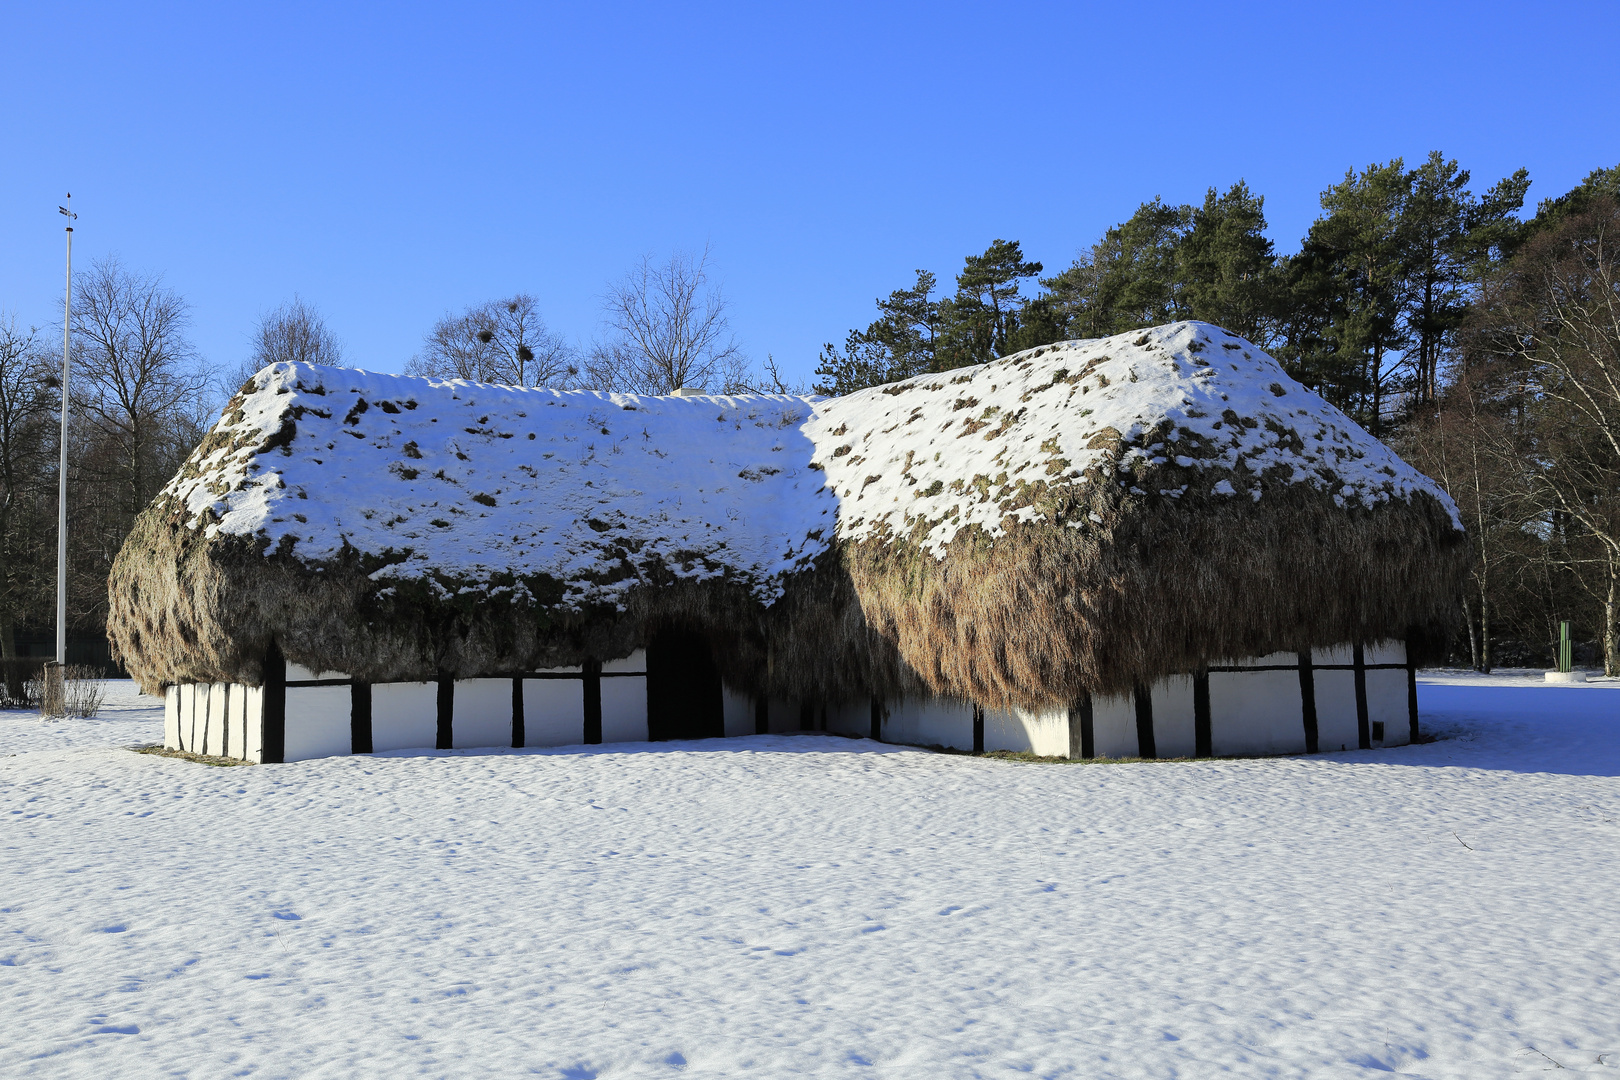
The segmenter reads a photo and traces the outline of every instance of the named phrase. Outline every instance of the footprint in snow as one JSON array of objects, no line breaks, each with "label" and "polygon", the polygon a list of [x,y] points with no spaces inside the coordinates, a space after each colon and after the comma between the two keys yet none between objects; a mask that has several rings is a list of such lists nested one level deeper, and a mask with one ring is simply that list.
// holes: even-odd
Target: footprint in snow
[{"label": "footprint in snow", "polygon": [[272,913],[273,917],[279,920],[288,921],[301,921],[301,916],[291,911],[278,911]]}]

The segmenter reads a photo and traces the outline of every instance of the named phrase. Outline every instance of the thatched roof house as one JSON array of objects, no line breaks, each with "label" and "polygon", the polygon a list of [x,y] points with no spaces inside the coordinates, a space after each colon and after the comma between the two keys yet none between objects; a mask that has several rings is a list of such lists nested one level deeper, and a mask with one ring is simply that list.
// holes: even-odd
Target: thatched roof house
[{"label": "thatched roof house", "polygon": [[1178,323],[1149,331],[1035,349],[984,366],[925,376],[831,400],[770,396],[657,397],[501,387],[283,364],[258,373],[136,525],[112,572],[110,634],[123,663],[147,686],[266,683],[266,657],[366,685],[510,677],[515,673],[578,670],[636,655],[661,634],[701,643],[728,692],[752,700],[830,704],[940,697],[982,709],[1048,711],[1249,658],[1395,640],[1450,620],[1463,559],[1463,528],[1444,493],[1252,345],[1208,324]]}]

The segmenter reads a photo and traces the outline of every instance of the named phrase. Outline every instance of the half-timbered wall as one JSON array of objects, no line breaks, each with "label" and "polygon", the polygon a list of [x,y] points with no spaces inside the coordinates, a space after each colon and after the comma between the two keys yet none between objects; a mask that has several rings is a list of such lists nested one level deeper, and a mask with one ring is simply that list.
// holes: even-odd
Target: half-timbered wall
[{"label": "half-timbered wall", "polygon": [[[1288,754],[1405,744],[1417,735],[1415,672],[1400,641],[1257,657],[1159,681],[1123,695],[1090,698],[1044,712],[986,710],[970,703],[937,698],[822,703],[776,699],[758,702],[728,687],[722,692],[726,736],[819,730],[895,743],[979,752],[1001,750],[1074,758],[1177,757]],[[645,652],[579,667],[464,680],[366,684],[340,674],[285,665],[285,678],[261,688],[222,683],[170,686],[165,695],[165,744],[170,748],[255,761],[284,761],[415,748],[537,747],[643,741],[649,737]]]}]

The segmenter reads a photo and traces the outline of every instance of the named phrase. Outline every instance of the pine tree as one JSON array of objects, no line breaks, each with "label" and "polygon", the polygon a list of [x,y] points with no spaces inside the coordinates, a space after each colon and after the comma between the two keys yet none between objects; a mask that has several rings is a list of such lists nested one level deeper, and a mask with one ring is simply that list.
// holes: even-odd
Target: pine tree
[{"label": "pine tree", "polygon": [[1312,224],[1290,276],[1297,290],[1290,300],[1328,318],[1316,321],[1318,377],[1333,387],[1323,392],[1376,435],[1383,429],[1385,405],[1400,383],[1402,351],[1408,343],[1401,319],[1406,299],[1407,234],[1401,223],[1411,183],[1403,161],[1398,158],[1384,165],[1373,164],[1360,173],[1350,169],[1343,181],[1322,193],[1320,202],[1325,213]]},{"label": "pine tree", "polygon": [[1266,222],[1263,211],[1263,197],[1252,194],[1242,180],[1222,195],[1210,187],[1202,206],[1189,212],[1191,226],[1180,238],[1175,248],[1177,285],[1175,302],[1181,316],[1211,322],[1264,346],[1268,345],[1278,313],[1276,261],[1272,242],[1265,236]]},{"label": "pine tree", "polygon": [[980,255],[966,257],[963,271],[957,277],[958,293],[940,304],[941,339],[935,367],[941,370],[986,362],[1009,353],[1009,341],[1015,333],[1025,301],[1020,292],[1022,282],[1041,273],[1042,263],[1025,261],[1019,242],[997,239]]},{"label": "pine tree", "polygon": [[937,280],[932,273],[918,269],[916,284],[910,289],[896,290],[886,299],[876,301],[881,316],[862,331],[850,330],[843,351],[830,342],[824,346],[815,375],[815,392],[837,395],[906,378],[935,368],[941,304],[931,298]]},{"label": "pine tree", "polygon": [[1178,296],[1177,251],[1193,215],[1190,207],[1169,205],[1157,198],[1141,205],[1128,221],[1112,228],[1065,271],[1043,282],[1069,338],[1095,338],[1168,322],[1182,317]]}]

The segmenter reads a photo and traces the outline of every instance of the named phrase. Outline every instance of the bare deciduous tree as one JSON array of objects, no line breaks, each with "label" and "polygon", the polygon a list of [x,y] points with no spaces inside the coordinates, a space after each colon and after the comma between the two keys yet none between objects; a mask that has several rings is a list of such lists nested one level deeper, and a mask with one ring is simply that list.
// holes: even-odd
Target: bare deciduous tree
[{"label": "bare deciduous tree", "polygon": [[[15,660],[15,627],[37,607],[47,581],[43,573],[49,533],[43,526],[48,515],[43,504],[48,492],[55,439],[51,419],[57,401],[49,359],[33,328],[24,330],[12,316],[0,317],[0,659]],[[4,664],[8,699],[21,698],[22,669],[12,662]]]},{"label": "bare deciduous tree", "polygon": [[560,336],[547,328],[534,297],[523,293],[469,308],[460,315],[445,315],[426,335],[422,352],[407,362],[406,373],[511,385],[565,387],[573,384],[579,372],[574,349]]},{"label": "bare deciduous tree", "polygon": [[292,300],[262,316],[254,333],[251,360],[255,371],[277,362],[297,362],[335,366],[343,366],[343,356],[340,344],[316,309],[295,295]]},{"label": "bare deciduous tree", "polygon": [[647,256],[624,279],[610,286],[604,299],[605,321],[612,335],[608,341],[593,348],[587,366],[587,383],[600,389],[664,395],[686,386],[704,387],[718,393],[743,389],[749,384],[747,359],[731,336],[722,291],[708,283],[709,249],[699,257],[677,251],[665,264],[656,264]]},{"label": "bare deciduous tree", "polygon": [[75,276],[72,316],[74,355],[73,407],[82,425],[86,445],[81,467],[88,479],[109,487],[123,531],[172,473],[200,438],[206,420],[208,378],[185,334],[189,314],[185,302],[155,277],[143,277],[128,271],[110,258]]},{"label": "bare deciduous tree", "polygon": [[1535,237],[1509,264],[1502,281],[1486,293],[1471,344],[1489,365],[1522,384],[1522,438],[1519,449],[1528,486],[1535,495],[1548,534],[1574,532],[1569,566],[1602,602],[1605,663],[1608,674],[1620,674],[1620,204],[1605,195],[1592,201],[1590,209]]}]

